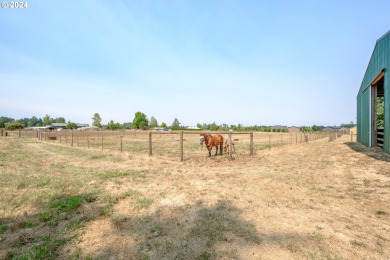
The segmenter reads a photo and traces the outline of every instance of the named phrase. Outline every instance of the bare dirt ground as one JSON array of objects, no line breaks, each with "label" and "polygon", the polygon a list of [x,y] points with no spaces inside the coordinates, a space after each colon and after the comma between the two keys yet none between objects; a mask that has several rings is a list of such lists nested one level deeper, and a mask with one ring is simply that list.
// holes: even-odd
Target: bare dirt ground
[{"label": "bare dirt ground", "polygon": [[233,161],[229,161],[227,156],[207,157],[204,149],[198,157],[188,158],[183,162],[167,158],[128,153],[102,152],[43,143],[28,139],[1,140],[0,167],[0,259],[14,258],[71,259],[390,259],[390,156],[376,149],[369,149],[357,143],[351,143],[348,135],[331,142],[324,139],[305,144],[260,151],[253,156],[237,155]]}]

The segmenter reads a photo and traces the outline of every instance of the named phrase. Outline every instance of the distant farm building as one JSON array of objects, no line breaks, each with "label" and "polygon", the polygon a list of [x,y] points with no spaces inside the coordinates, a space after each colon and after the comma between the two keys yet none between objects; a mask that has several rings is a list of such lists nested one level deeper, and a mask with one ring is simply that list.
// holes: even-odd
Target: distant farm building
[{"label": "distant farm building", "polygon": [[[57,131],[63,130],[67,128],[68,123],[53,123],[50,125],[45,127],[48,128],[50,130],[59,130]],[[78,124],[77,122],[77,128],[87,127],[89,125],[85,124]]]},{"label": "distant farm building", "polygon": [[292,127],[288,127],[287,129],[289,133],[297,133],[301,132],[301,131],[299,127],[291,126]]},{"label": "distant farm building", "polygon": [[325,127],[321,130],[327,132],[338,131],[342,129],[340,127],[332,126],[334,127],[330,126],[326,126],[328,127]]},{"label": "distant farm building", "polygon": [[82,131],[96,131],[100,130],[100,128],[96,126],[87,126],[83,127],[77,128],[77,130]]},{"label": "distant farm building", "polygon": [[389,74],[390,60],[390,31],[377,40],[371,57],[361,84],[357,97],[357,141],[366,146],[371,147],[382,147],[386,153],[390,153],[390,78]]}]

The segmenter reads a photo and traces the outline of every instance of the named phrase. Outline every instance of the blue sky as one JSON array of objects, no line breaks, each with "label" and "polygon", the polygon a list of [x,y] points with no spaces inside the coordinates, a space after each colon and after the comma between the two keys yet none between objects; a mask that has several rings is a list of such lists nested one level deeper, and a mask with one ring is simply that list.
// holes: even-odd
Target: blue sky
[{"label": "blue sky", "polygon": [[260,125],[336,125],[356,120],[356,96],[377,39],[390,30],[390,0],[359,1],[346,0],[236,1],[118,1],[28,1],[27,9],[14,9],[0,8],[0,115],[16,118],[49,115],[54,118],[61,116],[73,122],[90,123],[94,113],[99,113],[106,124],[110,119],[120,123],[132,121],[135,112],[140,111],[170,125],[175,117],[184,125],[192,126],[201,123]]}]

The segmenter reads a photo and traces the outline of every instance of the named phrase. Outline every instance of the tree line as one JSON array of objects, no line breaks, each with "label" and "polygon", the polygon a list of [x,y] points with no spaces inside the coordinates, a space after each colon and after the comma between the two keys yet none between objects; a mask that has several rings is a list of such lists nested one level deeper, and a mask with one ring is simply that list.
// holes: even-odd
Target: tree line
[{"label": "tree line", "polygon": [[[102,119],[99,113],[94,113],[92,120],[92,126],[93,126],[103,129],[113,130],[140,129],[146,130],[159,127],[162,128],[168,128],[172,130],[189,130],[188,126],[183,126],[176,117],[169,126],[164,121],[160,124],[154,116],[149,117],[144,113],[139,111],[134,114],[133,120],[130,122],[121,123],[110,120],[105,124],[102,124]],[[12,130],[22,129],[28,127],[34,127],[47,126],[56,123],[67,123],[64,117],[53,118],[47,114],[42,118],[38,118],[34,116],[30,118],[24,118],[16,120],[12,118],[1,116],[0,119],[0,128],[4,128]],[[251,131],[274,132],[287,132],[287,129],[274,128],[271,126],[259,125],[249,126],[245,126],[242,124],[235,125],[221,124],[214,123],[199,123],[196,125],[198,129],[202,130],[219,131],[226,131],[230,130],[237,131]],[[320,131],[325,127],[323,126],[312,125],[314,126],[304,126],[300,127],[300,130],[305,132]],[[67,129],[76,129],[78,125],[68,120],[67,125]],[[351,127],[356,126],[352,121],[349,123],[339,125],[342,127],[350,128]]]}]

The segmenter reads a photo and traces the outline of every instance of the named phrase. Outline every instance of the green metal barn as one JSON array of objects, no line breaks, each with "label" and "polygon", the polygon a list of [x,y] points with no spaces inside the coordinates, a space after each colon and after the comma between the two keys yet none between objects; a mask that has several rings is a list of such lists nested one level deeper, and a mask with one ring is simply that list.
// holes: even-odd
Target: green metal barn
[{"label": "green metal barn", "polygon": [[362,144],[369,147],[382,147],[385,153],[390,153],[390,77],[389,73],[390,65],[390,31],[377,40],[377,41],[357,96],[357,140]]}]

